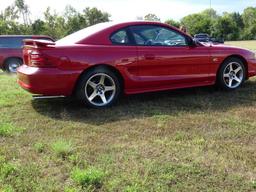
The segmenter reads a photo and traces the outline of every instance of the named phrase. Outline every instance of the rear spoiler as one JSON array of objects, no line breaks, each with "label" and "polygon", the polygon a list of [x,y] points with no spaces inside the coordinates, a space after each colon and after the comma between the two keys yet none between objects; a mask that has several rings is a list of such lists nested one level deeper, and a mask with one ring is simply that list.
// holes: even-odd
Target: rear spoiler
[{"label": "rear spoiler", "polygon": [[29,39],[24,39],[23,42],[24,43],[24,47],[27,46],[32,46],[37,48],[38,47],[43,47],[52,46],[56,44],[56,43],[51,41],[45,40]]}]

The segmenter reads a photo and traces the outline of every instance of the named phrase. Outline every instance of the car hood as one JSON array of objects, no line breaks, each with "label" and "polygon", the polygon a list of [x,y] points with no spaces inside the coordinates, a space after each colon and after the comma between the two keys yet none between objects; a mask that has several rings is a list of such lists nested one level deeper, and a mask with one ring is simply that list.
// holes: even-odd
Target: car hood
[{"label": "car hood", "polygon": [[214,49],[216,53],[220,53],[233,54],[241,55],[248,59],[255,59],[255,55],[256,53],[253,51],[248,49],[225,44],[215,43],[208,42],[204,43],[201,42],[202,45],[211,48],[213,51]]},{"label": "car hood", "polygon": [[253,52],[254,51],[244,48],[231,45],[223,44],[219,43],[205,42],[199,42],[203,45],[209,47],[217,48],[218,50],[218,48],[221,49],[238,50],[249,51],[249,52]]}]

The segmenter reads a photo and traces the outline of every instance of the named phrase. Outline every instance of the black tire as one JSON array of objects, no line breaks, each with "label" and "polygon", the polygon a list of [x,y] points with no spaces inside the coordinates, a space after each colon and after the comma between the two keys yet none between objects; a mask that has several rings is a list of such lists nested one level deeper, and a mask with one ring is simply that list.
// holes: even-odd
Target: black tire
[{"label": "black tire", "polygon": [[229,91],[234,90],[240,87],[244,82],[246,78],[246,69],[244,64],[243,61],[238,58],[232,57],[224,61],[219,70],[217,76],[217,86],[223,90]]},{"label": "black tire", "polygon": [[11,58],[9,59],[5,62],[4,69],[6,72],[11,73],[15,73],[17,72],[17,68],[22,65],[22,59],[15,58]]},{"label": "black tire", "polygon": [[[120,81],[114,72],[105,67],[99,66],[101,67],[98,67],[94,68],[81,76],[77,85],[76,89],[76,93],[75,95],[78,100],[84,104],[85,104],[90,107],[95,108],[105,108],[111,106],[119,99],[121,91],[121,85]],[[105,97],[107,103],[104,103],[102,97]],[[104,79],[103,83],[100,82],[102,77],[104,75]],[[107,87],[112,89],[113,88],[115,90],[108,90],[107,92]],[[102,100],[102,104],[97,104],[101,102]],[[99,94],[95,96],[94,97],[95,94]],[[93,84],[93,87],[90,85]],[[93,98],[92,100],[90,99]]]}]

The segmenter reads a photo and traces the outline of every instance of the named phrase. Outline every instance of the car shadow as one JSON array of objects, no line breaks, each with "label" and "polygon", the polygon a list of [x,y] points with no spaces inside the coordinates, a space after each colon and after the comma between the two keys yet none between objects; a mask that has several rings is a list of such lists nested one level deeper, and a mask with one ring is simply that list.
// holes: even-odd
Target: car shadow
[{"label": "car shadow", "polygon": [[250,106],[254,103],[256,103],[255,97],[256,83],[255,81],[248,81],[238,90],[230,92],[220,91],[213,87],[202,87],[160,92],[134,95],[122,97],[118,103],[114,106],[106,109],[91,109],[84,106],[70,98],[49,99],[35,100],[31,101],[34,109],[39,113],[54,119],[87,123],[96,125],[123,120],[135,119],[155,116],[156,115],[168,115],[177,114],[181,112],[186,113],[190,113],[191,112],[196,113],[220,111],[225,111],[238,106]]}]

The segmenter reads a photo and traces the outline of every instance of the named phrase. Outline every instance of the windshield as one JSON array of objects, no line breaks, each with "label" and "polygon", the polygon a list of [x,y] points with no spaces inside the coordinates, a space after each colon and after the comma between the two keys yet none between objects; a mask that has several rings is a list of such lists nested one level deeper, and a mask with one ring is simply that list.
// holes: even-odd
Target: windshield
[{"label": "windshield", "polygon": [[57,45],[63,45],[74,44],[80,41],[93,34],[110,26],[110,22],[105,22],[107,23],[102,23],[91,26],[78,31],[61,39],[57,41],[56,42]]},{"label": "windshield", "polygon": [[199,35],[195,35],[195,38],[206,38],[210,37],[206,34],[203,34]]}]

